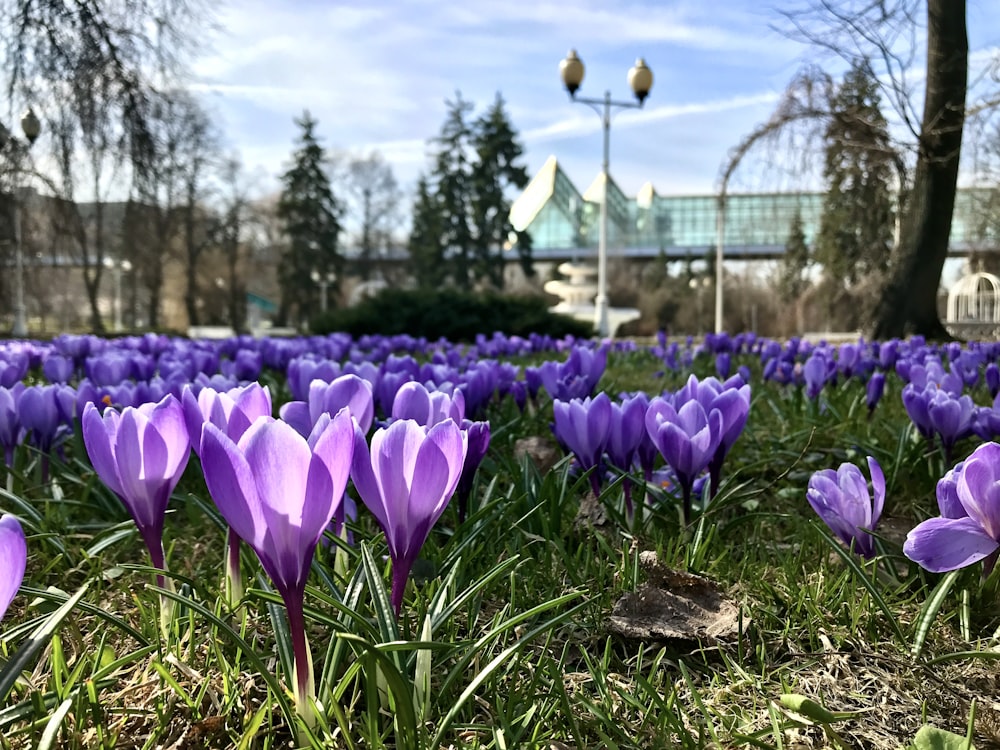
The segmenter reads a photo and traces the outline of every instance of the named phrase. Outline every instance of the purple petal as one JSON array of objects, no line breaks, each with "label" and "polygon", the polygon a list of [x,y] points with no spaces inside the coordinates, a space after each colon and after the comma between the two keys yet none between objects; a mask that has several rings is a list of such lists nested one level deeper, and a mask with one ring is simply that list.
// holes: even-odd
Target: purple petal
[{"label": "purple petal", "polygon": [[376,431],[371,444],[373,470],[380,488],[385,508],[387,523],[387,538],[391,549],[403,549],[408,532],[407,520],[412,481],[415,475],[420,446],[426,437],[426,429],[413,420],[399,420],[384,430]]},{"label": "purple petal", "polygon": [[313,425],[309,404],[303,401],[292,401],[283,405],[279,410],[280,418],[291,426],[302,436],[306,437],[311,433]]},{"label": "purple petal", "polygon": [[239,536],[256,550],[260,548],[264,538],[265,526],[263,515],[252,472],[243,454],[235,443],[217,427],[208,423],[203,430],[201,447],[202,465],[207,486],[211,496],[221,514],[228,524]]},{"label": "purple petal", "polygon": [[388,523],[384,501],[381,490],[372,468],[372,458],[365,434],[357,423],[354,423],[354,444],[350,475],[356,490],[362,501],[370,510],[385,533],[388,534]]},{"label": "purple petal", "polygon": [[82,420],[82,430],[86,449],[91,462],[98,476],[105,485],[121,498],[123,493],[113,446],[116,438],[120,416],[114,409],[107,409],[103,417],[93,402],[88,402],[84,408]]},{"label": "purple petal", "polygon": [[0,620],[2,620],[10,604],[17,592],[22,582],[26,566],[27,554],[27,547],[25,537],[19,522],[14,516],[6,514],[0,517],[0,570],[3,574],[0,578]]},{"label": "purple petal", "polygon": [[166,504],[162,491],[164,480],[163,474],[167,458],[167,448],[159,434],[150,427],[148,419],[135,408],[127,408],[122,415],[115,443],[115,451],[122,491],[122,498],[140,529],[155,528],[162,525]]},{"label": "purple petal", "polygon": [[961,503],[970,517],[974,519],[988,535],[995,539],[1000,539],[1000,480],[1000,446],[994,443],[988,443],[979,447],[965,462],[957,483],[956,492]]},{"label": "purple petal", "polygon": [[409,514],[411,518],[427,518],[433,524],[441,514],[455,490],[465,459],[467,448],[467,437],[452,420],[445,420],[430,430],[419,449],[411,484]]},{"label": "purple petal", "polygon": [[966,517],[958,519],[932,518],[921,523],[909,532],[903,546],[903,554],[930,572],[940,573],[962,568],[984,559],[1000,547],[1000,543],[988,535],[974,519]]},{"label": "purple petal", "polygon": [[411,419],[422,425],[427,425],[431,416],[431,401],[430,394],[424,385],[415,381],[410,381],[402,385],[397,392],[393,402],[391,414],[393,419]]},{"label": "purple petal", "polygon": [[311,454],[307,441],[283,421],[261,419],[242,438],[239,445],[252,471],[266,521],[273,531],[272,522],[279,518],[286,519],[279,522],[281,526],[300,525],[306,493],[306,486]]},{"label": "purple petal", "polygon": [[166,448],[164,475],[175,478],[171,487],[172,491],[185,467],[190,455],[190,440],[181,405],[173,395],[167,395],[147,412],[152,426],[162,439]]},{"label": "purple petal", "polygon": [[880,465],[874,457],[868,457],[867,460],[872,481],[873,497],[873,502],[870,523],[870,528],[874,528],[880,518],[884,505],[886,486],[884,475]]},{"label": "purple petal", "polygon": [[302,523],[304,536],[318,541],[343,499],[354,451],[354,424],[349,412],[345,409],[332,419],[327,418],[325,427],[321,433],[311,437],[312,458],[307,486],[307,495]]}]

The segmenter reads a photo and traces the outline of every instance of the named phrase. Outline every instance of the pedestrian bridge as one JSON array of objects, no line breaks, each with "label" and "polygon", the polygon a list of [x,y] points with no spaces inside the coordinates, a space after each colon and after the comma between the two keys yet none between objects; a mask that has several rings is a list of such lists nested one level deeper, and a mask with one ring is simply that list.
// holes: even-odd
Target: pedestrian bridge
[{"label": "pedestrian bridge", "polygon": [[[608,199],[608,256],[635,259],[700,260],[716,250],[720,198],[715,195],[673,196],[659,195],[648,182],[634,198],[627,198],[614,182],[599,175],[582,195],[566,176],[552,156],[512,205],[510,219],[515,229],[531,234],[533,258],[542,262],[594,256],[598,242],[600,204],[606,190]],[[820,192],[731,193],[725,198],[724,258],[735,260],[779,259],[783,254],[797,216],[801,223],[807,244],[811,244],[819,229],[824,194]],[[981,252],[1000,252],[1000,189],[968,188],[959,190],[953,216],[950,253],[956,257]]]}]

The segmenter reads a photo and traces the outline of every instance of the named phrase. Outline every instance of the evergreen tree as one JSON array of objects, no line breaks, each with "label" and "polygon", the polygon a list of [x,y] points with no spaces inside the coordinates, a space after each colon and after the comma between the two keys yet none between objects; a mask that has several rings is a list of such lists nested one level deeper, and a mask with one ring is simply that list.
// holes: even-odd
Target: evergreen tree
[{"label": "evergreen tree", "polygon": [[805,275],[811,261],[802,218],[800,210],[796,210],[791,223],[788,237],[786,241],[784,253],[779,266],[778,288],[782,296],[789,302],[798,299],[809,286],[809,282]]},{"label": "evergreen tree", "polygon": [[510,202],[505,194],[509,187],[523,188],[529,182],[525,167],[516,163],[523,152],[499,94],[490,109],[470,124],[469,117],[474,107],[458,94],[456,100],[447,102],[448,110],[441,132],[433,141],[433,165],[429,175],[421,180],[414,205],[413,228],[409,244],[414,274],[421,285],[437,286],[448,281],[464,289],[479,281],[486,281],[498,289],[503,287],[504,248],[514,245],[527,276],[532,274],[530,237],[525,232],[515,232],[509,221]]},{"label": "evergreen tree", "polygon": [[333,193],[327,171],[328,158],[315,133],[317,122],[306,110],[295,122],[301,129],[291,167],[281,176],[283,186],[277,209],[288,243],[283,256],[279,274],[281,293],[280,319],[284,322],[305,323],[318,309],[318,289],[311,277],[314,271],[324,276],[332,272],[338,276],[332,287],[331,298],[335,299],[344,260],[338,249],[341,207]]},{"label": "evergreen tree", "polygon": [[408,246],[412,274],[420,288],[438,288],[446,281],[448,270],[446,265],[443,240],[444,236],[444,217],[435,195],[425,175],[421,175],[418,180],[413,210],[413,220]]},{"label": "evergreen tree", "polygon": [[851,286],[860,279],[887,270],[892,245],[894,214],[892,197],[893,167],[893,152],[885,119],[881,112],[877,81],[866,61],[854,64],[840,85],[833,103],[833,113],[826,128],[824,174],[827,189],[819,231],[815,245],[815,258],[822,266],[827,280],[837,286]]},{"label": "evergreen tree", "polygon": [[448,111],[440,135],[435,139],[436,151],[431,176],[435,184],[435,202],[438,209],[442,231],[441,242],[448,272],[454,284],[461,288],[466,288],[474,281],[473,263],[474,231],[472,221],[472,164],[470,160],[473,133],[467,118],[474,105],[462,99],[460,92],[454,101],[447,102]]},{"label": "evergreen tree", "polygon": [[533,275],[530,235],[515,231],[509,220],[511,203],[507,196],[508,188],[524,189],[529,180],[527,169],[516,161],[523,155],[523,149],[505,109],[503,97],[498,93],[492,106],[475,122],[473,140],[476,158],[472,173],[473,197],[472,201],[473,217],[476,233],[476,276],[488,280],[495,288],[502,289],[504,284],[504,248],[514,244],[526,276]]}]

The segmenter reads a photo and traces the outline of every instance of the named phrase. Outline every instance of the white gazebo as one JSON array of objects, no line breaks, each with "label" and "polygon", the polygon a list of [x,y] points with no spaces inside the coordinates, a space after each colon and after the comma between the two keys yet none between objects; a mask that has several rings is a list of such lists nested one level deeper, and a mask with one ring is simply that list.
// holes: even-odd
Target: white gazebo
[{"label": "white gazebo", "polygon": [[993,325],[1000,324],[1000,279],[995,275],[984,272],[974,272],[960,278],[949,290],[947,302],[946,323],[953,325]]}]

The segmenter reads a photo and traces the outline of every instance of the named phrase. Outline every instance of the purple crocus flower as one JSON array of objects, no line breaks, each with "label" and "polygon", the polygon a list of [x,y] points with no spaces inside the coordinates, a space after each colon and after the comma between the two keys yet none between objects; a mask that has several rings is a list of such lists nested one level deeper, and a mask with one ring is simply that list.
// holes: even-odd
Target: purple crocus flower
[{"label": "purple crocus flower", "polygon": [[716,409],[722,416],[722,426],[718,445],[708,465],[710,480],[710,499],[714,499],[719,491],[722,467],[726,457],[745,427],[749,415],[751,396],[751,389],[740,376],[735,376],[722,383],[711,377],[699,381],[693,374],[674,397],[674,407],[678,408],[687,401],[693,399],[699,402],[707,414]]},{"label": "purple crocus flower", "polygon": [[42,481],[48,481],[50,455],[54,447],[71,432],[71,426],[75,409],[76,392],[73,388],[63,385],[35,385],[25,387],[20,393],[17,402],[17,409],[21,425],[29,440],[42,454],[41,467]]},{"label": "purple crocus flower", "polygon": [[[137,407],[127,407],[120,413],[108,407],[103,414],[90,402],[85,406],[82,420],[83,439],[91,462],[101,481],[119,497],[131,515],[148,549],[153,566],[165,570],[165,560],[162,541],[165,513],[170,496],[180,479],[190,455],[190,442],[181,404],[174,396],[168,395],[157,403],[147,403]],[[157,575],[157,582],[162,588],[166,583],[162,575]]]},{"label": "purple crocus flower", "polygon": [[460,478],[457,485],[455,494],[458,501],[458,519],[460,523],[464,521],[467,515],[469,498],[471,493],[476,472],[486,454],[490,443],[491,435],[490,425],[488,421],[474,421],[464,420],[461,428],[466,432],[468,447]]},{"label": "purple crocus flower", "polygon": [[440,390],[433,390],[416,381],[410,381],[403,384],[395,394],[391,412],[392,419],[412,419],[424,426],[430,427],[446,419],[451,419],[460,425],[465,416],[465,401],[463,391],[457,390],[451,393]]},{"label": "purple crocus flower", "polygon": [[828,355],[825,349],[817,348],[806,361],[802,368],[802,372],[806,385],[806,395],[813,400],[817,399],[823,388],[836,374],[836,363]]},{"label": "purple crocus flower", "polygon": [[[259,417],[272,415],[272,405],[269,390],[254,381],[243,387],[234,388],[221,393],[209,387],[203,387],[196,397],[193,389],[186,384],[180,397],[190,441],[195,453],[200,456],[201,437],[204,424],[211,423],[221,430],[235,443]],[[227,537],[226,564],[226,588],[230,606],[234,608],[243,597],[243,588],[240,558],[240,537],[233,527],[229,526]]]},{"label": "purple crocus flower", "polygon": [[941,516],[925,520],[909,532],[903,546],[903,554],[927,570],[935,573],[951,571],[982,561],[984,565],[983,576],[989,575],[1000,556],[1000,445],[990,442],[979,446],[967,459],[942,480],[944,487],[939,483],[938,503]]},{"label": "purple crocus flower", "polygon": [[21,526],[16,517],[5,513],[0,519],[0,571],[4,571],[0,578],[0,622],[17,592],[23,580],[26,566],[27,554],[27,547],[25,537]]},{"label": "purple crocus flower", "polygon": [[26,350],[20,349],[8,349],[0,359],[0,387],[10,388],[25,378],[30,367],[30,358]]},{"label": "purple crocus flower", "polygon": [[809,481],[806,498],[813,509],[840,540],[849,546],[853,543],[855,551],[870,560],[875,555],[874,540],[870,533],[878,522],[883,508],[885,495],[885,478],[880,466],[875,458],[869,456],[867,460],[871,477],[872,493],[869,492],[867,481],[859,468],[851,463],[842,463],[838,470],[826,469],[814,473]]},{"label": "purple crocus flower", "polygon": [[225,432],[230,439],[237,441],[256,420],[259,416],[271,416],[272,406],[269,389],[255,382],[247,385],[220,392],[210,387],[203,387],[196,396],[193,388],[187,384],[182,390],[181,403],[192,447],[197,455],[200,455],[201,432],[204,424],[210,422]]},{"label": "purple crocus flower", "polygon": [[66,383],[73,376],[75,367],[72,359],[57,353],[50,353],[45,359],[43,363],[43,373],[50,383]]},{"label": "purple crocus flower", "polygon": [[295,661],[294,692],[298,714],[311,726],[314,719],[311,705],[315,692],[312,662],[306,636],[304,614],[304,590],[317,543],[342,501],[354,448],[354,425],[348,412],[344,409],[333,418],[323,413],[307,440],[282,421],[260,416],[236,443],[210,422],[203,427],[201,448],[202,464],[208,489],[219,511],[232,528],[253,548],[286,605]]},{"label": "purple crocus flower", "polygon": [[689,525],[691,518],[691,492],[696,476],[706,470],[720,444],[723,428],[723,416],[719,409],[706,410],[697,399],[690,399],[677,408],[665,398],[658,397],[651,400],[645,418],[647,432],[661,454],[674,471],[682,490],[684,522]]},{"label": "purple crocus flower", "polygon": [[1000,391],[1000,367],[994,362],[987,364],[984,373],[984,378],[991,398],[995,399]]},{"label": "purple crocus flower", "polygon": [[601,475],[600,464],[607,445],[611,427],[611,403],[607,394],[603,392],[593,398],[575,399],[568,401],[557,400],[553,402],[554,421],[553,430],[558,441],[567,449],[573,453],[581,469],[585,471],[592,470],[590,477],[591,485],[595,495],[600,494]]},{"label": "purple crocus flower", "polygon": [[951,451],[957,441],[972,434],[972,425],[975,414],[975,405],[968,395],[956,396],[942,390],[932,390],[927,407],[928,416],[932,427],[940,439],[945,455],[946,463],[950,463]]},{"label": "purple crocus flower", "polygon": [[723,379],[728,378],[731,372],[732,360],[730,352],[726,351],[722,351],[717,354],[715,360],[715,366],[718,376]]},{"label": "purple crocus flower", "polygon": [[885,382],[885,374],[882,372],[874,372],[870,378],[866,386],[866,403],[868,410],[868,416],[870,420],[874,411],[884,392]]},{"label": "purple crocus flower", "polygon": [[[625,397],[620,403],[612,402],[610,426],[606,448],[610,464],[626,473],[630,472],[636,462],[641,444],[648,437],[645,426],[645,416],[649,401],[644,395]],[[627,518],[631,519],[633,515],[632,488],[632,479],[628,476],[623,483],[623,491]]]},{"label": "purple crocus flower", "polygon": [[[547,361],[537,368],[526,368],[525,375],[533,380],[537,370],[537,378],[553,400],[562,400],[581,399],[591,396],[606,368],[609,346],[603,345],[596,350],[580,346],[574,346],[565,362]],[[533,384],[529,380],[529,387]],[[530,377],[529,371],[533,373]]]},{"label": "purple crocus flower", "polygon": [[468,452],[468,437],[453,420],[448,419],[428,428],[408,419],[395,421],[386,428],[377,429],[372,437],[370,449],[361,430],[356,427],[351,477],[358,493],[385,533],[392,565],[391,602],[398,617],[410,571],[433,526],[441,515],[457,486]]},{"label": "purple crocus flower", "polygon": [[367,433],[374,420],[373,388],[370,382],[354,374],[343,374],[328,382],[321,379],[314,379],[309,385],[306,401],[290,401],[280,408],[280,417],[304,436],[308,437],[321,414],[326,413],[334,417],[343,407],[348,407],[351,415],[356,419],[363,430]]},{"label": "purple crocus flower", "polygon": [[920,433],[932,443],[935,436],[939,437],[946,463],[950,463],[953,446],[960,440],[973,434],[977,413],[975,405],[968,395],[957,395],[931,384],[922,389],[914,383],[909,383],[904,387],[902,396],[904,405],[908,414]]},{"label": "purple crocus flower", "polygon": [[5,463],[8,467],[12,465],[14,460],[14,452],[17,446],[21,444],[24,437],[24,430],[21,424],[17,406],[17,402],[21,392],[24,388],[23,384],[18,383],[10,389],[0,386],[0,444],[3,448]]}]

